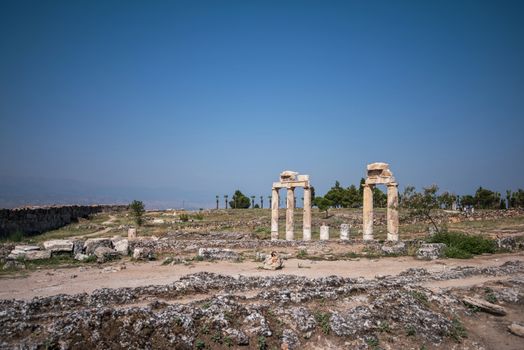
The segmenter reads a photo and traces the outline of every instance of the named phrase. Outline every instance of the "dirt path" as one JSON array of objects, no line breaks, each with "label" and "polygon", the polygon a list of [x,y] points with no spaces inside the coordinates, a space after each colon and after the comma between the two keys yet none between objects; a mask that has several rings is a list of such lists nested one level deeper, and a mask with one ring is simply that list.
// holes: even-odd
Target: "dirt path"
[{"label": "dirt path", "polygon": [[[395,275],[409,268],[416,267],[422,267],[431,272],[438,272],[458,266],[488,266],[499,265],[510,260],[519,260],[524,261],[524,253],[518,254],[501,254],[486,256],[482,256],[467,260],[450,259],[433,261],[422,261],[407,257],[383,258],[375,260],[363,259],[352,261],[317,261],[290,259],[285,262],[285,269],[277,271],[258,270],[259,263],[253,262],[234,263],[230,262],[198,262],[188,266],[182,265],[162,266],[160,261],[141,263],[136,263],[128,261],[115,263],[108,265],[39,270],[31,273],[26,277],[4,277],[0,279],[0,299],[29,299],[36,296],[48,296],[62,293],[67,294],[73,294],[85,292],[89,293],[100,288],[113,288],[168,284],[174,282],[182,276],[193,273],[204,271],[234,276],[263,276],[283,274],[289,274],[314,278],[332,275],[338,275],[344,277],[358,277],[373,278],[378,275]],[[466,286],[485,282],[485,278],[474,277],[469,279],[433,282],[426,284],[432,288],[444,288],[462,285]],[[124,264],[126,269],[117,270]],[[504,277],[496,277],[500,280]]]},{"label": "dirt path", "polygon": [[[113,227],[106,227],[106,228],[100,231],[80,236],[74,237],[77,238],[86,238],[99,236],[109,232],[112,228]],[[102,222],[102,225],[111,225],[117,219],[116,216],[110,215],[109,216],[109,220]]]}]

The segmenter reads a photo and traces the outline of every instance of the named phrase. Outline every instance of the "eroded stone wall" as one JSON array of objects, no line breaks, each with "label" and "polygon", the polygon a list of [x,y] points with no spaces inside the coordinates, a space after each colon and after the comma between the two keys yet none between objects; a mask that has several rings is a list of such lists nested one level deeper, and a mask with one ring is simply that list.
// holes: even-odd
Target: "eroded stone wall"
[{"label": "eroded stone wall", "polygon": [[31,207],[27,208],[7,209],[0,209],[0,237],[6,237],[18,231],[28,235],[33,235],[65,226],[75,221],[79,218],[87,218],[89,215],[102,212],[121,211],[127,210],[128,205],[93,205],[89,206],[81,205],[72,205],[68,206]]}]

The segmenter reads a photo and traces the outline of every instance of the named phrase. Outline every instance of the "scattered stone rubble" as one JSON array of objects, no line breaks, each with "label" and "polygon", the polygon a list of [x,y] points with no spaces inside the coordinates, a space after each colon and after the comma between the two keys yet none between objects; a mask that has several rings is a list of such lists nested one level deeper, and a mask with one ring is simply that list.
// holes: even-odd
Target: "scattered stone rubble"
[{"label": "scattered stone rubble", "polygon": [[220,248],[200,248],[198,251],[198,256],[206,260],[227,260],[236,261],[240,260],[240,255],[236,252],[230,249]]},{"label": "scattered stone rubble", "polygon": [[[200,343],[212,348],[221,344],[228,346],[246,345],[255,349],[262,340],[270,348],[302,349],[310,341],[313,345],[322,338],[329,339],[336,344],[345,344],[345,348],[366,349],[371,339],[385,343],[385,348],[399,348],[399,342],[408,332],[417,343],[446,348],[456,344],[453,337],[457,317],[467,317],[469,310],[460,297],[448,291],[436,292],[417,285],[424,281],[458,279],[475,275],[512,276],[511,280],[505,281],[507,288],[518,288],[521,298],[524,263],[515,260],[499,266],[455,268],[433,274],[422,268],[408,270],[398,276],[370,280],[331,276],[314,279],[299,276],[277,275],[270,277],[232,277],[203,272],[186,276],[171,284],[166,285],[96,290],[91,294],[61,295],[34,298],[30,301],[16,300],[0,300],[0,348],[116,348],[139,349],[166,348],[193,349]],[[462,339],[462,348],[480,348],[468,339]],[[192,298],[202,295],[200,300],[187,303],[186,295]]]},{"label": "scattered stone rubble", "polygon": [[97,238],[87,239],[85,242],[80,240],[52,240],[43,242],[42,247],[38,245],[17,245],[12,248],[7,256],[1,260],[11,261],[16,260],[21,264],[10,263],[4,266],[5,269],[20,267],[24,264],[20,261],[26,261],[48,259],[55,255],[68,255],[80,261],[85,261],[91,256],[95,256],[98,262],[104,262],[118,258],[129,254],[129,243],[127,239],[119,237],[110,238]]}]

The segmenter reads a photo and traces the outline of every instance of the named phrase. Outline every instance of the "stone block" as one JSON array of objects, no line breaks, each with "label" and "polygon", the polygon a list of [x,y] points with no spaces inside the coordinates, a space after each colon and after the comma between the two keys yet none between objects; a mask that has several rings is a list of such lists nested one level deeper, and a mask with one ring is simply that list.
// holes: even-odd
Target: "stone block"
[{"label": "stone block", "polygon": [[133,254],[133,258],[137,260],[155,260],[155,256],[153,250],[143,247],[138,247],[134,249]]},{"label": "stone block", "polygon": [[350,225],[348,224],[341,224],[340,227],[340,239],[343,240],[349,240],[350,230]]},{"label": "stone block", "polygon": [[24,259],[27,260],[38,260],[47,259],[51,258],[51,251],[49,250],[33,250],[25,253]]},{"label": "stone block", "polygon": [[137,229],[135,228],[129,228],[128,231],[128,239],[135,239],[137,236]]},{"label": "stone block", "polygon": [[99,247],[104,247],[111,248],[111,240],[107,238],[93,238],[91,239],[87,239],[84,243],[84,248],[85,254],[90,255],[94,254],[95,250]]},{"label": "stone block", "polygon": [[406,255],[407,253],[407,248],[405,243],[403,242],[395,242],[394,244],[390,243],[387,243],[382,246],[381,249],[382,252],[387,255]]},{"label": "stone block", "polygon": [[322,225],[320,228],[320,240],[329,240],[329,226],[326,225]]},{"label": "stone block", "polygon": [[97,261],[101,263],[119,258],[120,254],[114,250],[108,247],[103,246],[99,246],[94,250],[94,254],[97,258]]},{"label": "stone block", "polygon": [[444,251],[446,247],[446,244],[442,243],[427,243],[421,245],[417,252],[417,259],[426,260],[434,260],[443,257]]},{"label": "stone block", "polygon": [[13,260],[18,259],[24,259],[27,253],[32,251],[36,251],[40,250],[40,246],[30,245],[18,245],[14,247],[14,248],[7,257],[7,259]]},{"label": "stone block", "polygon": [[129,253],[129,244],[128,239],[127,239],[120,237],[114,237],[110,240],[112,241],[113,248],[119,253],[123,255],[128,255]]},{"label": "stone block", "polygon": [[49,241],[45,241],[43,244],[45,249],[50,251],[54,253],[57,252],[72,252],[74,244],[73,241],[69,240],[51,240]]}]

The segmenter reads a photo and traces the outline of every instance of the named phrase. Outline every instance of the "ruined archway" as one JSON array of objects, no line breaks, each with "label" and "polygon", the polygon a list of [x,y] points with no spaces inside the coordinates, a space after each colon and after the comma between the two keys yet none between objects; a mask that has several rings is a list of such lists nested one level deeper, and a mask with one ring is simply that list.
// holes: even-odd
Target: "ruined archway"
[{"label": "ruined archway", "polygon": [[392,173],[389,168],[389,163],[379,163],[367,164],[367,177],[363,186],[363,240],[373,240],[373,188],[379,184],[383,184],[387,186],[387,241],[398,241],[399,216],[398,215],[398,185]]},{"label": "ruined archway", "polygon": [[273,182],[271,204],[271,240],[278,240],[279,234],[278,229],[279,207],[279,191],[282,187],[287,189],[286,212],[286,240],[294,240],[294,218],[295,198],[294,191],[296,187],[304,187],[303,214],[303,240],[307,241],[311,240],[311,189],[309,179],[309,175],[300,175],[296,172],[290,171],[285,171],[280,174],[280,182]]}]

